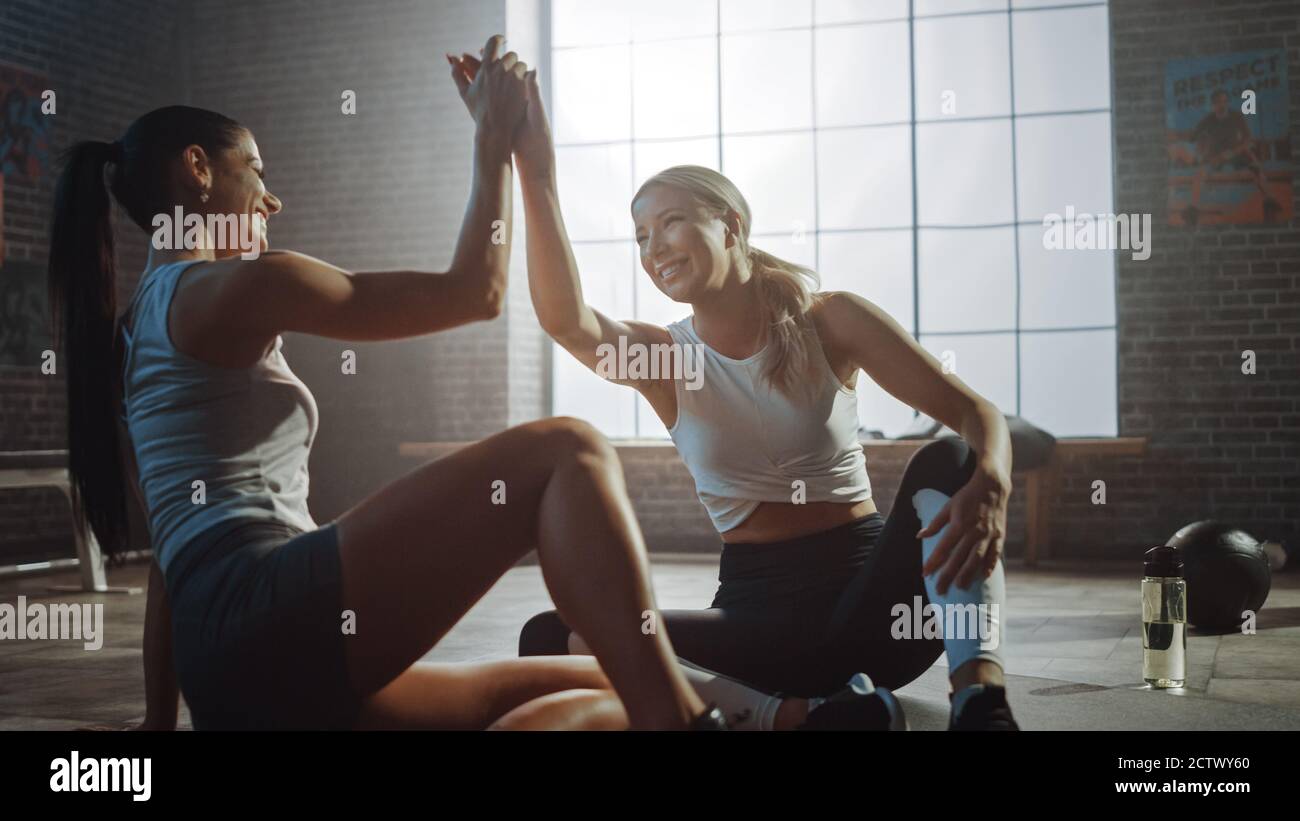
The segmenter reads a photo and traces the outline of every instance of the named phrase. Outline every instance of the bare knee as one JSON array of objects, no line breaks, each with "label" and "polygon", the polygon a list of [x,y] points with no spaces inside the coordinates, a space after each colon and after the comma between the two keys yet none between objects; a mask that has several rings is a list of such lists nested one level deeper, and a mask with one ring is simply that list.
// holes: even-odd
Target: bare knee
[{"label": "bare knee", "polygon": [[574,689],[549,694],[538,698],[516,708],[500,718],[490,726],[488,730],[627,730],[628,723],[626,712],[614,691],[598,689]]},{"label": "bare knee", "polygon": [[560,416],[532,423],[533,429],[539,440],[537,444],[558,464],[576,459],[588,464],[601,466],[618,464],[617,454],[607,438],[588,422],[572,417]]},{"label": "bare knee", "polygon": [[587,421],[573,417],[560,416],[542,421],[548,438],[555,440],[558,447],[563,447],[575,451],[612,452],[612,447],[605,436]]}]

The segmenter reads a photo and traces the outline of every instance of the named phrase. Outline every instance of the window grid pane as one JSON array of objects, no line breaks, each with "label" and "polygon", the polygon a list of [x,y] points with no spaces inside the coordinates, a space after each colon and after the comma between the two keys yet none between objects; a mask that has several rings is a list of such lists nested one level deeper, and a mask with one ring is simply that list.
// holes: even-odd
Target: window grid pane
[{"label": "window grid pane", "polygon": [[[753,245],[820,272],[823,289],[857,292],[881,306],[936,357],[947,351],[958,360],[958,376],[1006,412],[1021,414],[1058,435],[1116,435],[1114,251],[1060,253],[1043,247],[1043,211],[1112,212],[1107,6],[1105,0],[915,0],[910,20],[907,0],[667,0],[658,7],[584,0],[553,0],[555,118],[562,204],[579,259],[631,259],[627,282],[593,281],[587,285],[592,300],[623,305],[627,317],[663,324],[688,315],[690,307],[670,302],[646,279],[637,260],[628,208],[631,193],[648,177],[670,165],[689,163],[719,169],[736,183],[753,208]],[[664,426],[636,393],[556,366],[553,412],[581,412],[611,436],[664,438]],[[859,374],[859,403],[863,428],[896,435],[913,411]],[[1061,408],[1055,366],[1091,374],[1075,384],[1070,408]],[[1087,82],[1064,87],[1053,64],[1090,65]],[[873,42],[877,48],[834,48]],[[555,359],[573,358],[557,346]],[[602,59],[600,72],[583,71]]]}]

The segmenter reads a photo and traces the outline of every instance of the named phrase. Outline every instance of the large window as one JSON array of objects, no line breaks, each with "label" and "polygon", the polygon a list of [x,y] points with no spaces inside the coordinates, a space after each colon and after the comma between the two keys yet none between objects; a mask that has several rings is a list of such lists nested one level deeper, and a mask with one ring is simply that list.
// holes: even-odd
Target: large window
[{"label": "large window", "polygon": [[[589,303],[612,316],[667,324],[690,312],[660,294],[637,264],[629,198],[644,179],[672,164],[691,163],[717,168],[736,182],[753,209],[752,244],[820,271],[825,290],[851,290],[880,305],[981,395],[1059,436],[1115,436],[1117,429],[1114,251],[1045,250],[1043,219],[1048,214],[1113,212],[1108,17],[1106,3],[1041,0],[880,0],[552,0],[552,106],[562,204]],[[559,349],[553,367],[554,413],[585,417],[611,437],[665,437],[664,426],[637,393],[601,380]],[[913,411],[861,375],[858,390],[862,425],[894,436],[913,419]]]}]

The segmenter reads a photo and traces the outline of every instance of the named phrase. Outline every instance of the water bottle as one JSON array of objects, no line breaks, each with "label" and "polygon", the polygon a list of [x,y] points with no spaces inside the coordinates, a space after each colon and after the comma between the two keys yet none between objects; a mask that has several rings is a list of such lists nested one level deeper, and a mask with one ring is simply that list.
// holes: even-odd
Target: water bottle
[{"label": "water bottle", "polygon": [[1145,552],[1145,566],[1141,589],[1143,633],[1143,679],[1154,688],[1172,688],[1184,686],[1186,677],[1186,639],[1187,589],[1183,574],[1183,562],[1178,549],[1160,545]]}]

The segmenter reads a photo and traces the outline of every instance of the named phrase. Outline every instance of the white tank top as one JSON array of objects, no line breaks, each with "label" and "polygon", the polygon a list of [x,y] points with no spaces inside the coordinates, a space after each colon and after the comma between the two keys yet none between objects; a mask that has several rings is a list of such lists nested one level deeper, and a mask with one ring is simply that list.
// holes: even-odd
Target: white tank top
[{"label": "white tank top", "polygon": [[[147,505],[153,550],[164,573],[181,549],[203,533],[214,537],[248,519],[287,522],[306,532],[317,529],[308,509],[308,458],[318,424],[318,410],[312,394],[290,369],[281,352],[282,338],[277,337],[272,351],[248,369],[215,367],[175,349],[168,330],[168,313],[181,276],[197,259],[158,266],[140,283],[127,314],[123,383],[124,416],[137,460],[140,487]],[[203,497],[197,500],[195,480],[202,480]]]},{"label": "white tank top", "polygon": [[675,344],[695,346],[698,390],[688,390],[686,380],[676,378],[677,418],[669,433],[696,484],[697,493],[720,534],[737,527],[763,502],[858,502],[872,498],[863,450],[858,437],[857,393],[845,387],[831,370],[815,332],[809,334],[809,377],[818,383],[808,399],[790,399],[763,376],[769,347],[743,360],[726,357],[704,344],[695,331],[691,316],[667,327]]}]

